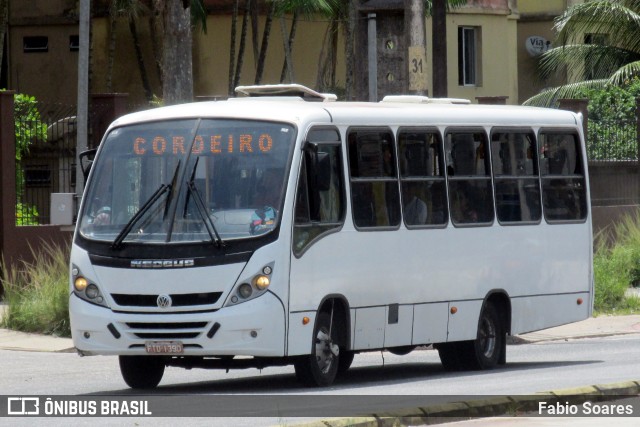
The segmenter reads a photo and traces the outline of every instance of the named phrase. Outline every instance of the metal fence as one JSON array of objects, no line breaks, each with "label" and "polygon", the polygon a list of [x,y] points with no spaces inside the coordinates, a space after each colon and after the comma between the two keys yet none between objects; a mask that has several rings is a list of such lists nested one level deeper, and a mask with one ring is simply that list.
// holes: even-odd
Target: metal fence
[{"label": "metal fence", "polygon": [[636,118],[631,120],[601,121],[589,120],[588,127],[587,156],[590,161],[638,161],[638,135]]},{"label": "metal fence", "polygon": [[43,103],[35,101],[16,102],[15,126],[16,130],[16,225],[34,225],[49,224],[51,220],[51,193],[75,193],[76,131],[76,106]]}]

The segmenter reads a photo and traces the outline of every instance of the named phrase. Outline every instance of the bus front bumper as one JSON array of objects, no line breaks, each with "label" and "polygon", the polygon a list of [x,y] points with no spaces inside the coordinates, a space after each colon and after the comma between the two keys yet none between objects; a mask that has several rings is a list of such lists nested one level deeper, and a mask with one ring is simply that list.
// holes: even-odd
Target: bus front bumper
[{"label": "bus front bumper", "polygon": [[174,313],[168,312],[157,314],[124,313],[114,312],[110,309],[85,302],[73,294],[69,298],[72,335],[74,345],[81,355],[148,355],[147,348],[152,343],[173,350],[182,348],[182,353],[168,353],[177,356],[222,356],[239,355],[265,357],[277,357],[285,355],[285,320],[284,309],[279,299],[269,292],[257,298],[234,306],[222,308],[216,311],[193,313]]}]

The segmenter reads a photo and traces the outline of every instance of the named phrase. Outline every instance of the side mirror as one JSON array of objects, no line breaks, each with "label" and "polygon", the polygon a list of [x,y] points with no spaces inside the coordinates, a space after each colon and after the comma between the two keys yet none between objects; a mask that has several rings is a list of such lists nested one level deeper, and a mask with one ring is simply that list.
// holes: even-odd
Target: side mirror
[{"label": "side mirror", "polygon": [[79,160],[83,175],[85,183],[87,179],[93,163],[95,156],[97,152],[97,149],[92,149],[81,152],[79,155]]}]

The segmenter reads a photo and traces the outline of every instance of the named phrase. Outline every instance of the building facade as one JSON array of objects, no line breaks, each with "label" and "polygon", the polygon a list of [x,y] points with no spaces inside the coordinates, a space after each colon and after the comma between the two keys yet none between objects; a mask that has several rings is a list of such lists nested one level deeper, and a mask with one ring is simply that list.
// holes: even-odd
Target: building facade
[{"label": "building facade", "polygon": [[[541,89],[557,82],[540,82],[535,79],[535,56],[553,44],[553,19],[575,1],[567,0],[468,0],[466,5],[450,11],[446,18],[448,96],[466,98],[475,102],[478,97],[503,96],[511,104],[520,103]],[[7,40],[7,66],[3,77],[9,89],[31,94],[44,101],[75,105],[77,96],[78,0],[10,0],[9,28]],[[130,103],[142,106],[146,103],[132,29],[126,17],[120,17],[113,28],[109,16],[109,0],[93,0],[92,8],[91,61],[90,92],[95,93],[111,92],[130,93]],[[355,64],[356,95],[360,99],[367,99],[366,87],[369,79],[367,52],[367,26],[372,12],[376,17],[379,98],[388,93],[397,93],[406,87],[407,54],[402,31],[403,0],[362,0],[357,10]],[[208,12],[206,33],[199,28],[194,29],[193,61],[195,96],[228,97],[233,0],[205,0]],[[330,17],[317,16],[299,18],[292,48],[294,80],[298,83],[316,88],[322,56],[331,50],[327,31],[337,30],[338,37],[334,40],[336,84],[338,93],[344,89],[346,79],[344,26],[332,27]],[[143,10],[136,20],[135,30],[147,79],[154,95],[161,97],[161,79],[152,41],[160,42],[151,14]],[[284,63],[284,41],[289,35],[293,21],[291,14],[282,19],[275,17],[272,23],[262,83],[280,83]],[[254,53],[253,32],[249,24],[238,84],[254,84],[257,58]],[[432,93],[432,47],[431,18],[426,18],[427,51],[426,60],[427,92]],[[256,33],[257,49],[261,46],[268,5],[263,3],[258,10]],[[235,37],[236,65],[239,52],[243,12],[240,8]],[[113,51],[113,67],[109,66]]]}]

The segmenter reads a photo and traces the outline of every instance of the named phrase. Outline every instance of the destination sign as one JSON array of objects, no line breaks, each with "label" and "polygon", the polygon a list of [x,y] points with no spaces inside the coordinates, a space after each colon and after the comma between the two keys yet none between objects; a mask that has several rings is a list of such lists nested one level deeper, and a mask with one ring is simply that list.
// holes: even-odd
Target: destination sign
[{"label": "destination sign", "polygon": [[[233,153],[237,152],[242,153],[267,153],[271,151],[273,147],[273,139],[271,135],[267,133],[263,133],[256,137],[251,134],[242,134],[236,135],[232,134],[224,135],[220,134],[207,136],[203,135],[196,136],[191,149],[192,154],[210,154]],[[133,153],[140,156],[147,155],[186,154],[191,141],[183,136],[177,136],[167,137],[158,135],[152,138],[137,137],[133,141]]]}]

